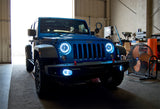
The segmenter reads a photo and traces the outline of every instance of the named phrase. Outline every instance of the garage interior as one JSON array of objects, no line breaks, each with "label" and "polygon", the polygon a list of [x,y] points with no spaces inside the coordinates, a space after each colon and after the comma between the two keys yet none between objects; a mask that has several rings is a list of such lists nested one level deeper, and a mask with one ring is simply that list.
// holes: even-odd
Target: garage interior
[{"label": "garage interior", "polygon": [[[160,109],[160,93],[160,75],[159,71],[160,63],[160,20],[160,0],[72,0],[72,17],[78,19],[82,19],[86,20],[89,26],[91,31],[95,31],[96,27],[102,26],[100,30],[96,35],[97,37],[106,38],[111,38],[115,43],[119,42],[123,39],[129,39],[129,41],[124,42],[123,45],[127,52],[127,56],[133,50],[132,47],[137,44],[146,44],[153,50],[153,54],[158,58],[152,58],[155,63],[157,68],[153,68],[155,72],[150,76],[142,80],[141,79],[142,75],[138,73],[134,73],[130,67],[125,73],[124,81],[114,90],[110,90],[102,87],[98,85],[94,86],[92,85],[76,86],[68,88],[64,87],[59,91],[55,94],[51,94],[45,99],[39,99],[36,93],[34,84],[34,80],[31,74],[26,72],[25,63],[25,58],[22,56],[13,57],[12,44],[12,40],[14,40],[14,36],[12,36],[11,29],[12,20],[11,11],[11,0],[0,0],[0,87],[0,108],[5,109],[48,109],[56,108],[57,109],[91,109],[121,108],[128,109],[132,108],[135,109],[139,108],[154,109]],[[105,36],[105,27],[111,27],[112,26],[113,30],[111,33],[111,37]],[[130,34],[126,36],[121,32],[127,32]],[[157,39],[155,40],[151,40],[151,45],[147,39]],[[22,63],[15,64],[19,59]],[[27,37],[26,32],[22,37]],[[15,43],[19,43],[18,39]],[[157,76],[155,73],[157,69]]]}]

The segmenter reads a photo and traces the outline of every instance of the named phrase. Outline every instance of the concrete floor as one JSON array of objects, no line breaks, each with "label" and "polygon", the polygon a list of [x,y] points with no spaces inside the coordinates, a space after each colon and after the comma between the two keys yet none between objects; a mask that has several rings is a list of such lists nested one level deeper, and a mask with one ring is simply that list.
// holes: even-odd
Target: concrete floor
[{"label": "concrete floor", "polygon": [[151,105],[157,107],[159,109],[160,109],[160,103],[159,105],[160,101],[160,81],[158,80],[140,80],[139,77],[125,75],[125,78],[121,85],[118,87],[121,88],[127,92],[131,93],[136,96],[140,98],[141,99],[145,100],[147,102]]},{"label": "concrete floor", "polygon": [[[69,96],[65,95],[63,97],[65,98],[62,100],[58,100],[56,101],[52,99],[41,100],[41,104],[42,103],[44,108],[46,109],[50,109],[47,107],[50,107],[61,104],[61,106],[57,106],[57,108],[59,107],[64,109],[69,108],[73,108],[74,109],[75,105],[83,104],[87,106],[90,106],[84,103],[96,103],[91,105],[93,105],[93,108],[95,104],[95,108],[99,107],[103,107],[118,108],[118,106],[120,106],[125,107],[125,106],[133,108],[135,107],[137,108],[146,107],[154,109],[160,109],[160,81],[158,80],[154,80],[140,81],[139,78],[132,76],[125,75],[124,81],[122,83],[118,88],[117,90],[113,91],[109,91],[105,89],[100,88],[86,89],[88,90],[87,92],[85,91],[82,92],[83,95],[79,95],[73,94],[73,96]],[[0,109],[8,109],[8,104],[9,90],[11,78],[12,65],[10,64],[6,64],[4,65],[0,65],[0,87],[1,85],[0,92]],[[78,92],[79,90],[79,88],[76,89],[73,89],[74,87],[69,90],[73,90],[74,90]],[[70,107],[69,103],[70,104],[72,104],[75,103],[73,106],[74,107]],[[109,99],[106,99],[106,97],[109,97]],[[77,99],[80,102],[76,102]],[[94,89],[94,90],[92,93],[91,91]],[[84,97],[85,97],[85,99],[81,98]],[[70,102],[71,100],[73,102],[71,103]],[[106,105],[106,101],[108,102]],[[80,88],[80,89],[84,89],[82,88]],[[80,100],[84,99],[83,100],[83,101]],[[57,103],[60,102],[62,103]],[[110,103],[112,104],[107,104]]]},{"label": "concrete floor", "polygon": [[8,101],[9,95],[10,83],[11,79],[12,65],[10,64],[0,64],[0,109],[8,109]]}]

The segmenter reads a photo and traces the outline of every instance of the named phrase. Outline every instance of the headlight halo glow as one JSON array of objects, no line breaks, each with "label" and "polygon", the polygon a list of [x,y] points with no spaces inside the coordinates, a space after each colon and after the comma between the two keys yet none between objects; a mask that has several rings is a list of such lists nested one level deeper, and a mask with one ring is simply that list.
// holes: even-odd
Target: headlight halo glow
[{"label": "headlight halo glow", "polygon": [[111,43],[106,43],[105,48],[107,52],[112,53],[114,52],[114,45]]},{"label": "headlight halo glow", "polygon": [[61,43],[60,46],[60,51],[65,54],[69,54],[71,51],[71,45],[69,43],[65,42],[63,43]]}]

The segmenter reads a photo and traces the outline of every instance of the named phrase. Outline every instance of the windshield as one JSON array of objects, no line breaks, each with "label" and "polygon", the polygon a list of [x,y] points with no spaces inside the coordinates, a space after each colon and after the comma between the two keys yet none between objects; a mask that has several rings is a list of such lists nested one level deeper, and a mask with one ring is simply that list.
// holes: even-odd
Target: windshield
[{"label": "windshield", "polygon": [[47,18],[49,19],[45,18],[47,19],[40,19],[40,33],[69,33],[84,34],[89,34],[88,26],[87,26],[86,22],[78,20],[64,19],[51,19]]}]

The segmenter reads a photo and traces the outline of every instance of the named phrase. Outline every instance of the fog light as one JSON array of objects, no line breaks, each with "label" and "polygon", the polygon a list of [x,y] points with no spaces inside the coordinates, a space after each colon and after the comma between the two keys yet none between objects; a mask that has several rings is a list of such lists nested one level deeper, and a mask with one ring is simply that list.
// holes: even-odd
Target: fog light
[{"label": "fog light", "polygon": [[123,70],[123,66],[121,64],[119,67],[120,72],[121,71]]},{"label": "fog light", "polygon": [[72,74],[72,70],[66,69],[64,69],[62,73],[63,73],[64,76],[71,76]]}]

